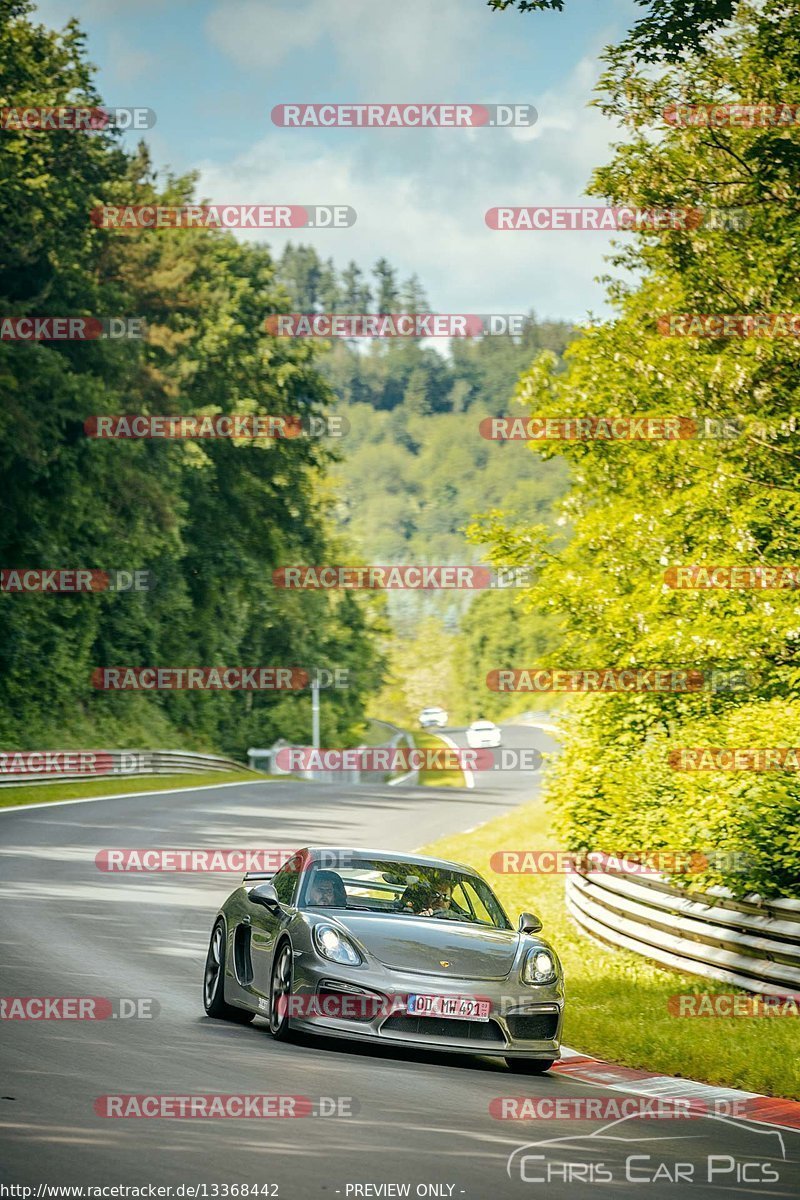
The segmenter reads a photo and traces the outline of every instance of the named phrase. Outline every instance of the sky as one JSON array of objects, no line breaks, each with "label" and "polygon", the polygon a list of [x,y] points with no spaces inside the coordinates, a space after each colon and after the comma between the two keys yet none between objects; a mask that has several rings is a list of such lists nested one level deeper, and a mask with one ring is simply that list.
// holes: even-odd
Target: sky
[{"label": "sky", "polygon": [[[609,159],[611,145],[625,134],[589,104],[602,67],[599,57],[605,45],[619,41],[641,11],[632,0],[567,0],[563,13],[495,13],[478,0],[156,0],[43,0],[33,15],[54,28],[75,16],[86,33],[88,50],[105,104],[149,107],[157,112],[156,126],[145,135],[159,171],[199,172],[198,195],[218,204],[348,204],[359,214],[352,228],[241,233],[267,242],[279,254],[287,240],[307,242],[342,268],[352,258],[366,271],[380,256],[388,259],[404,278],[416,272],[437,312],[520,313],[570,320],[608,314],[603,286],[595,281],[610,245],[607,234],[594,231],[499,232],[486,227],[483,215],[490,207],[591,204],[584,191],[593,168]],[[361,102],[527,103],[536,106],[538,121],[528,129],[296,129],[275,127],[269,114],[276,103]]]}]

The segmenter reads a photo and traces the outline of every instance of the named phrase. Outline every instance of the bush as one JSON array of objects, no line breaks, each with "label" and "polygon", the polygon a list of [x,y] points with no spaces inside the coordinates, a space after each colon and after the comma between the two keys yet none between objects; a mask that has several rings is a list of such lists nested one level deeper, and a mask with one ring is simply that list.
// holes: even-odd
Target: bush
[{"label": "bush", "polygon": [[547,797],[555,809],[556,823],[568,849],[613,852],[647,851],[714,852],[705,866],[695,860],[687,870],[672,872],[674,880],[704,890],[714,885],[728,887],[734,895],[797,896],[800,874],[800,775],[793,769],[763,771],[719,770],[677,770],[670,766],[670,753],[685,747],[770,748],[789,745],[800,722],[800,703],[792,700],[751,701],[710,716],[646,725],[632,726],[626,698],[598,695],[571,702],[568,712],[571,733],[563,753],[548,776]]}]

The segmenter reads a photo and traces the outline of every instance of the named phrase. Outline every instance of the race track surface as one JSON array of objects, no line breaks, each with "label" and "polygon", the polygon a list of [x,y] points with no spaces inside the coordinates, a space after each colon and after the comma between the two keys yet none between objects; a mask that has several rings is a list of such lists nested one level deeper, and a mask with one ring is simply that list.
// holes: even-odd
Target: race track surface
[{"label": "race track surface", "polygon": [[[94,856],[106,847],[294,847],[316,843],[413,850],[444,834],[476,826],[536,793],[538,776],[503,773],[477,775],[474,790],[264,783],[0,812],[0,947],[3,996],[103,996],[156,1000],[159,1013],[153,1019],[0,1021],[0,1184],[44,1185],[173,1185],[207,1185],[195,1195],[224,1196],[223,1184],[276,1185],[269,1193],[285,1200],[381,1195],[602,1197],[798,1196],[798,1134],[708,1118],[682,1122],[631,1120],[603,1131],[596,1121],[499,1121],[489,1114],[490,1101],[501,1096],[562,1097],[609,1096],[607,1090],[553,1074],[540,1078],[512,1075],[501,1058],[468,1059],[367,1049],[335,1041],[273,1042],[263,1019],[246,1028],[210,1020],[203,1013],[200,984],[208,937],[216,909],[239,877],[219,874],[107,874],[97,868]],[[101,1094],[266,1093],[327,1097],[355,1115],[264,1120],[110,1119],[96,1115],[93,1104]],[[553,748],[542,731],[507,727],[505,744]],[[509,1155],[527,1143],[566,1137],[577,1140],[516,1155],[507,1174]],[[636,1160],[637,1182],[626,1181],[626,1160]],[[709,1154],[717,1176],[707,1183]],[[461,745],[464,735],[447,731]]]}]

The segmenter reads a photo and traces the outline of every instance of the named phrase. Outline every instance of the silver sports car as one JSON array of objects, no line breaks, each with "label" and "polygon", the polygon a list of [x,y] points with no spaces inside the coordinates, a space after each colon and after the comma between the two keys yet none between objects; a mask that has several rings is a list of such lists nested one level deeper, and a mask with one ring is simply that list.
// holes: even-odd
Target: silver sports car
[{"label": "silver sports car", "polygon": [[246,1023],[259,1013],[267,1018],[273,1038],[284,1039],[294,1030],[389,1045],[471,1054],[504,1056],[513,1071],[539,1074],[558,1060],[564,1001],[563,973],[555,951],[538,935],[542,924],[534,914],[522,913],[515,929],[488,884],[470,867],[432,858],[379,851],[331,848],[301,849],[273,875],[249,874],[223,905],[214,923],[205,969],[203,1002],[209,1016]]}]

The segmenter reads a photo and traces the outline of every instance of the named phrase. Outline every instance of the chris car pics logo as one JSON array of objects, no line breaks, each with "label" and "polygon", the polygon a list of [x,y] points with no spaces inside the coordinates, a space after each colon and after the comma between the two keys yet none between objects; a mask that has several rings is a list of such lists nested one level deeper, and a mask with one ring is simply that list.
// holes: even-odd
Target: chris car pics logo
[{"label": "chris car pics logo", "polygon": [[[529,1185],[554,1184],[651,1184],[674,1185],[676,1196],[682,1196],[695,1185],[715,1187],[733,1194],[744,1188],[748,1195],[759,1194],[749,1189],[764,1189],[764,1195],[776,1194],[769,1186],[781,1183],[789,1187],[800,1148],[800,1135],[794,1130],[769,1128],[765,1125],[710,1113],[692,1119],[688,1132],[685,1120],[662,1120],[643,1129],[635,1116],[622,1117],[591,1132],[546,1138],[521,1145],[508,1156],[507,1177]],[[787,1155],[786,1138],[793,1139],[792,1153]]]}]

